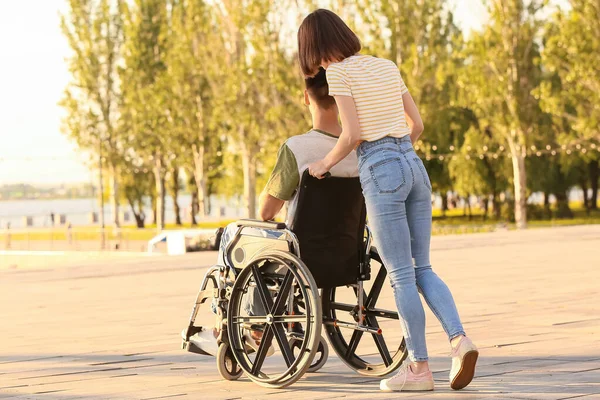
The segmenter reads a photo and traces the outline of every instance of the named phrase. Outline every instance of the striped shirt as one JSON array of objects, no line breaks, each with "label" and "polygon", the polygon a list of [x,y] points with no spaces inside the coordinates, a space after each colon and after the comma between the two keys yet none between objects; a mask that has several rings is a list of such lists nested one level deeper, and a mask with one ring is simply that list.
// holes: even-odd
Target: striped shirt
[{"label": "striped shirt", "polygon": [[402,95],[409,92],[396,65],[391,61],[365,55],[356,55],[347,58],[340,62],[330,64],[327,69],[326,74],[329,87],[329,96],[348,96],[353,97],[356,107],[361,130],[361,140],[374,141],[386,136],[401,137],[411,134],[405,116]]}]

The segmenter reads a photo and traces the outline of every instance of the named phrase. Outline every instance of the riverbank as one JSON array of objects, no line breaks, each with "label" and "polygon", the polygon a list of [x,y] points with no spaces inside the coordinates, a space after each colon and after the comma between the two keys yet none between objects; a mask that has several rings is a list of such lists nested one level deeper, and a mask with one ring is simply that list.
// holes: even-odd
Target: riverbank
[{"label": "riverbank", "polygon": [[[158,232],[155,226],[150,226],[140,230],[129,224],[119,229],[108,227],[103,231],[95,226],[59,227],[49,228],[0,230],[0,250],[27,251],[124,251],[143,252],[147,251],[147,244],[149,240],[156,236]],[[444,235],[482,233],[512,230],[517,229],[513,223],[507,223],[493,219],[485,219],[475,209],[471,217],[462,215],[462,210],[452,210],[441,216],[440,210],[435,210],[433,218],[432,234],[437,236]],[[532,220],[528,224],[529,229],[568,226],[600,224],[600,211],[594,211],[588,215],[584,209],[574,209],[574,218],[566,219]],[[216,229],[235,220],[225,219],[205,222],[192,226],[188,223],[180,226],[173,224],[167,224],[165,230],[196,229]]]}]

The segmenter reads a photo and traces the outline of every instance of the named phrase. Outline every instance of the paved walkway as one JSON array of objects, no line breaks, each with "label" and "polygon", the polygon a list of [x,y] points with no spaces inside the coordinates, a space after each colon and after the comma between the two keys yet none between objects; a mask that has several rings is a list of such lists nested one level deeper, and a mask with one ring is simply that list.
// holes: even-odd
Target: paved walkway
[{"label": "paved walkway", "polygon": [[[215,253],[198,253],[180,257],[116,256],[74,257],[68,253],[27,257],[0,254],[0,399],[156,399],[160,398],[221,399],[323,399],[327,398],[378,399],[401,397],[455,399],[600,399],[600,225],[458,236],[435,237],[433,244],[433,266],[452,288],[467,331],[480,347],[481,356],[476,379],[467,389],[456,393],[448,389],[449,350],[442,329],[429,311],[427,336],[436,385],[434,393],[389,394],[378,392],[378,380],[354,374],[333,355],[319,373],[308,375],[287,390],[266,390],[243,378],[233,383],[221,381],[212,358],[180,351],[179,331],[185,326],[203,272],[215,257]],[[392,298],[388,296],[382,300],[392,307]]]}]

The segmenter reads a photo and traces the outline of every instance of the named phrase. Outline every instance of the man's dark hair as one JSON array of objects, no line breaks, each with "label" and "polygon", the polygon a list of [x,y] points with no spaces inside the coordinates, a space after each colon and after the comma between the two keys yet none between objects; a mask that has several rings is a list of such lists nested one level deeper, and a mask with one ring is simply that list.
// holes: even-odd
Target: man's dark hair
[{"label": "man's dark hair", "polygon": [[312,76],[317,72],[319,67],[323,61],[340,61],[357,53],[361,50],[361,45],[360,41],[356,35],[344,22],[339,16],[331,11],[324,9],[317,9],[306,17],[299,28],[298,33],[298,43],[299,59],[302,71],[305,76]]},{"label": "man's dark hair", "polygon": [[329,89],[326,77],[326,71],[322,68],[320,68],[318,73],[314,77],[305,79],[305,85],[311,99],[316,102],[318,107],[324,109],[328,109],[335,105],[335,101],[333,97],[329,95]]}]

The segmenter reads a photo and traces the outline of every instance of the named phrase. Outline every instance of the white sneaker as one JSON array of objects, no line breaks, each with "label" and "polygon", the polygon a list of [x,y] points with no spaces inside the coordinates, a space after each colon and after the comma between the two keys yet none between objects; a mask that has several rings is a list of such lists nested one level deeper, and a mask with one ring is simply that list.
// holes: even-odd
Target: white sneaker
[{"label": "white sneaker", "polygon": [[[199,332],[193,335],[189,338],[189,342],[190,342],[199,348],[213,356],[216,356],[218,350],[217,339],[214,329],[204,329]],[[181,335],[185,337],[185,331],[183,331]]]},{"label": "white sneaker", "polygon": [[380,381],[380,389],[384,391],[430,391],[434,390],[434,382],[431,370],[420,374],[415,374],[412,370],[409,363],[405,363],[400,369],[394,377]]},{"label": "white sneaker", "polygon": [[452,349],[452,367],[449,375],[450,385],[452,389],[459,390],[467,386],[472,380],[475,373],[475,368],[479,353],[476,347],[469,338],[463,336],[459,341],[456,347]]}]

